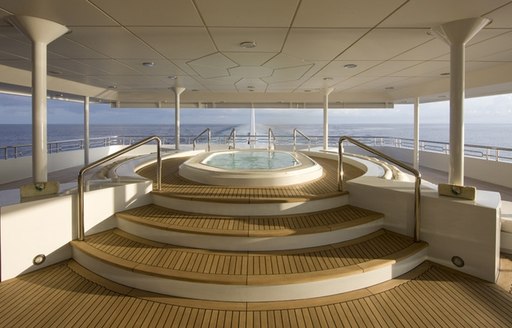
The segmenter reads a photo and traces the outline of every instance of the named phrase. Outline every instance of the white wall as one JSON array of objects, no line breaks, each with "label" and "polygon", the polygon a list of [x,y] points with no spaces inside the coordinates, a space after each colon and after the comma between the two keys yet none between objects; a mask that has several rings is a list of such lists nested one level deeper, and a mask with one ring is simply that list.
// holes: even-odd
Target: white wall
[{"label": "white wall", "polygon": [[[432,261],[492,282],[496,281],[499,264],[500,236],[499,238],[500,227],[498,215],[500,203],[500,194],[493,192],[478,191],[476,201],[466,201],[437,195],[437,190],[422,187],[421,210],[420,239],[429,243],[428,256]],[[385,214],[384,225],[386,229],[410,236],[414,236],[414,212],[413,183],[409,182],[388,180],[372,177],[363,177],[348,181],[347,186],[351,204],[380,212]],[[466,265],[461,268],[455,267],[450,260],[454,256],[458,256],[464,259]]]},{"label": "white wall", "polygon": [[[68,242],[77,237],[76,224],[76,194],[0,207],[0,241],[1,281],[71,258],[71,249]],[[151,200],[149,193],[152,187],[151,180],[123,185],[119,185],[85,193],[85,229],[88,234],[95,233],[115,227],[114,213],[126,209],[149,204]],[[44,254],[47,258],[43,265],[34,266],[32,262],[34,257],[39,254]]]}]

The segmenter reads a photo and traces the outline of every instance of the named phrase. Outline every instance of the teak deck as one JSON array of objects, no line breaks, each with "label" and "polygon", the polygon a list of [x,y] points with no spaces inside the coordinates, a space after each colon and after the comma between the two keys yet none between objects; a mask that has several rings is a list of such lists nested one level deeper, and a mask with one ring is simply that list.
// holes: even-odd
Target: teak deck
[{"label": "teak deck", "polygon": [[83,268],[71,260],[0,284],[0,327],[7,327],[512,327],[512,296],[497,286],[428,262],[398,279],[358,291],[322,298],[300,301],[249,303],[237,303],[202,301],[163,296],[118,285],[99,277]]}]

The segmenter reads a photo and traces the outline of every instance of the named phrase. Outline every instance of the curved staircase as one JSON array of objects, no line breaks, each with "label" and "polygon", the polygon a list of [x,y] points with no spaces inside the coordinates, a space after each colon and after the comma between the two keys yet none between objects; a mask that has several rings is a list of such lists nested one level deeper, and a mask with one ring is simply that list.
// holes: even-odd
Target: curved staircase
[{"label": "curved staircase", "polygon": [[[179,189],[180,184],[186,185],[187,194],[194,188],[193,183],[179,178],[176,170],[166,170],[168,177],[167,191],[153,194],[154,204],[117,213],[117,228],[87,237],[85,241],[72,241],[74,258],[85,267],[110,280],[139,289],[187,298],[226,301],[245,301],[249,302],[303,299],[336,294],[367,287],[393,278],[411,270],[426,259],[427,243],[415,243],[412,238],[383,229],[384,221],[382,214],[349,205],[349,194],[337,193],[332,184],[332,177],[327,173],[321,180],[330,186],[314,196],[297,196],[297,190],[293,188],[294,198],[286,198],[288,188],[271,188],[277,197],[262,196],[255,201],[242,200],[227,193],[221,197],[217,194],[208,195],[204,190],[210,186],[194,186],[202,190],[195,198],[168,192],[169,188]],[[259,195],[258,188],[229,188],[236,191]],[[222,193],[226,188],[216,188]],[[326,161],[323,165],[332,165]]]}]

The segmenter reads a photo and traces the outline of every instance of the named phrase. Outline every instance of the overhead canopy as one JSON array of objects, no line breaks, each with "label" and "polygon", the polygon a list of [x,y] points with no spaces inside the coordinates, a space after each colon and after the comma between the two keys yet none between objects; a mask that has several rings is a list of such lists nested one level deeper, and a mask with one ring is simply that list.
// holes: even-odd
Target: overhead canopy
[{"label": "overhead canopy", "polygon": [[[48,88],[66,94],[83,96],[110,101],[120,107],[170,107],[174,100],[171,88],[177,86],[187,88],[181,97],[184,107],[274,107],[321,107],[325,88],[334,88],[329,97],[330,107],[388,107],[395,103],[412,102],[415,97],[422,97],[422,101],[446,100],[449,90],[449,48],[429,32],[431,27],[462,18],[485,16],[494,21],[468,43],[466,84],[468,97],[512,92],[512,3],[507,0],[358,0],[260,0],[256,1],[234,0],[156,0],[149,2],[130,0],[56,0],[40,5],[40,0],[0,0],[0,17],[5,18],[11,15],[29,15],[48,19],[67,26],[72,32],[50,44],[48,48]],[[4,20],[0,21],[0,82],[23,87],[30,86],[30,41]]]}]

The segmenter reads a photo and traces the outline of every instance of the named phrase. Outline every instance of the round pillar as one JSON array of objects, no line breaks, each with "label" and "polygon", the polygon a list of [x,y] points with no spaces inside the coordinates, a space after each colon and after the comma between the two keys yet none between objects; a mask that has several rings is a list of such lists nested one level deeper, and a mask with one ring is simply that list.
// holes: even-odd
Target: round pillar
[{"label": "round pillar", "polygon": [[490,22],[488,18],[476,17],[449,22],[431,29],[433,32],[450,46],[450,147],[449,184],[463,186],[464,184],[464,117],[463,113],[465,82],[465,49],[466,43],[472,39],[476,34]]},{"label": "round pillar", "polygon": [[32,161],[33,181],[37,190],[45,189],[47,180],[48,169],[47,148],[47,45],[69,31],[67,27],[52,21],[40,18],[29,16],[11,16],[6,19],[11,23],[32,41],[32,150],[33,148]]},{"label": "round pillar", "polygon": [[180,100],[180,96],[185,90],[185,88],[181,87],[173,87],[172,90],[174,91],[175,97],[175,149],[178,150],[180,149],[180,106],[181,108]]}]

